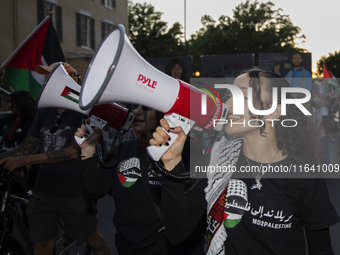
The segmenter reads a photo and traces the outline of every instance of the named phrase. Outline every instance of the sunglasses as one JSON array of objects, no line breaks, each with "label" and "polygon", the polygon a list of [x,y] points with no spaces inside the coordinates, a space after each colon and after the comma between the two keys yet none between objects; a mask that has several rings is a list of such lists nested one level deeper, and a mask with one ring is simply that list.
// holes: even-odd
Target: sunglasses
[{"label": "sunglasses", "polygon": [[68,73],[70,77],[77,77],[77,81],[79,84],[81,76],[77,73],[69,72],[71,73]]}]

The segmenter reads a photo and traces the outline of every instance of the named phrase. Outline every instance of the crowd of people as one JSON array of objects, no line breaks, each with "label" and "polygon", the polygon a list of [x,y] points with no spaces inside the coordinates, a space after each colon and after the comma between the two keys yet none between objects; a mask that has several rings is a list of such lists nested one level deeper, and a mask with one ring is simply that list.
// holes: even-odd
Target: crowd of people
[{"label": "crowd of people", "polygon": [[[339,122],[334,124],[334,115],[339,113],[340,100],[323,99],[316,97],[311,100],[313,117],[305,116],[298,107],[292,104],[286,105],[286,115],[281,112],[281,89],[291,87],[290,82],[294,75],[284,78],[274,72],[254,69],[243,72],[232,83],[244,93],[244,116],[233,112],[234,98],[231,93],[223,97],[229,109],[228,122],[224,129],[225,135],[213,144],[207,161],[202,161],[204,145],[192,135],[185,135],[181,128],[170,126],[161,112],[138,105],[132,109],[135,119],[132,127],[137,139],[130,139],[116,147],[110,168],[99,166],[96,156],[96,145],[102,136],[102,129],[93,126],[94,134],[89,137],[87,116],[65,108],[50,108],[34,110],[34,100],[28,92],[12,92],[9,106],[13,114],[0,120],[0,131],[2,150],[0,164],[11,171],[18,168],[39,169],[32,184],[37,198],[31,197],[26,212],[31,241],[34,245],[34,254],[53,254],[59,221],[63,219],[71,238],[85,240],[95,254],[110,254],[109,243],[114,242],[119,255],[226,254],[307,254],[333,254],[329,228],[339,223],[339,217],[330,200],[325,181],[319,178],[278,178],[265,172],[262,168],[325,164],[330,164],[328,142],[338,138]],[[97,228],[96,201],[109,193],[115,204],[113,222],[117,232],[114,240],[105,240]],[[201,162],[209,166],[226,166],[237,169],[256,167],[260,171],[235,174],[229,171],[206,172],[204,178],[197,179],[187,178],[183,180],[177,177],[192,171],[192,162]],[[259,110],[269,110],[273,104],[273,87],[279,90],[277,107],[269,114],[255,115],[248,109],[248,88],[253,90],[253,106]],[[168,74],[179,80],[186,75],[182,62],[176,58],[167,67]],[[149,158],[146,148],[150,145],[160,147],[169,147],[158,163]],[[76,83],[79,77],[77,70],[67,63],[63,63],[65,69]],[[281,121],[296,119],[298,124],[294,129],[281,126]],[[37,72],[48,75],[55,65],[36,67]],[[179,135],[170,147],[169,133],[175,133]],[[80,145],[76,143],[74,136],[89,138]],[[264,125],[239,125],[254,120]],[[296,62],[302,62],[295,53]],[[267,120],[279,119],[276,123]],[[228,140],[227,135],[236,139]]]}]

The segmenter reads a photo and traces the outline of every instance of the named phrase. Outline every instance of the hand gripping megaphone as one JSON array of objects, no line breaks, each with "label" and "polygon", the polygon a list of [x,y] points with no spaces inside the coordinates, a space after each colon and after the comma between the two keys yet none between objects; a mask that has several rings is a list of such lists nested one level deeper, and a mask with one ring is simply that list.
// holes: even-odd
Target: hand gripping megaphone
[{"label": "hand gripping megaphone", "polygon": [[[36,101],[36,108],[45,108],[49,107],[66,108],[81,113],[90,117],[90,124],[86,124],[92,136],[93,132],[91,126],[101,127],[101,129],[106,125],[114,128],[118,130],[122,130],[127,131],[134,119],[134,115],[125,107],[115,103],[110,103],[91,107],[86,110],[79,109],[79,99],[80,87],[68,74],[61,62],[60,61],[52,70],[46,79],[40,91]],[[87,139],[86,137],[81,138],[74,136],[79,145]]]},{"label": "hand gripping megaphone", "polygon": [[[140,56],[128,39],[125,34],[124,27],[119,24],[112,29],[106,36],[97,50],[86,72],[81,88],[79,100],[79,105],[81,109],[88,109],[97,104],[104,104],[110,102],[132,103],[145,106],[163,112],[171,127],[177,126],[181,126],[185,133],[188,133],[194,124],[206,130],[213,129],[217,120],[225,119],[228,113],[228,107],[219,100],[215,100],[204,91],[182,81],[173,78],[156,69]],[[149,154],[157,162],[170,146],[165,146],[159,147],[150,145],[147,149]],[[176,139],[177,135],[169,132],[171,138],[170,145]],[[223,125],[216,125],[217,128]]]}]

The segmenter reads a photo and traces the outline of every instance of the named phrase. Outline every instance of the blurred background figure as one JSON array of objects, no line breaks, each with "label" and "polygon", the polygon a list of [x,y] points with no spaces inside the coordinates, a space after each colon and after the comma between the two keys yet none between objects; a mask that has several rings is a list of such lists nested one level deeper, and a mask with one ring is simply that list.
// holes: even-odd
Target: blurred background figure
[{"label": "blurred background figure", "polygon": [[335,98],[331,98],[328,96],[326,96],[325,99],[325,103],[328,110],[327,122],[325,124],[325,130],[327,137],[328,135],[329,142],[335,142],[338,131],[338,124],[335,120],[337,111],[337,106],[335,102]]},{"label": "blurred background figure", "polygon": [[177,58],[172,58],[168,63],[165,70],[166,74],[176,79],[179,79],[188,82],[187,79],[187,72],[186,67],[184,63],[181,59]]},{"label": "blurred background figure", "polygon": [[[4,118],[0,119],[0,133],[1,147],[0,153],[8,151],[19,146],[22,142],[26,136],[28,131],[30,128],[36,113],[35,105],[35,101],[32,95],[27,91],[16,91],[10,94],[10,99],[8,105],[8,107],[12,113]],[[26,169],[30,173],[25,175],[26,180],[30,187],[33,188],[38,171],[38,167],[35,165],[26,165]],[[29,198],[26,193],[19,184],[17,188],[18,195],[27,199]],[[27,218],[26,213],[23,213],[23,218],[27,228],[29,227]],[[25,212],[27,205],[20,204],[22,211]]]},{"label": "blurred background figure", "polygon": [[26,135],[31,125],[35,115],[36,111],[34,106],[35,104],[35,100],[29,92],[25,91],[16,91],[10,94],[10,101],[8,106],[12,113],[9,116],[5,117],[0,120],[0,127],[1,153],[12,149],[18,146],[22,142]]},{"label": "blurred background figure", "polygon": [[328,115],[329,115],[327,106],[325,102],[322,98],[316,97],[312,99],[313,116],[313,120],[316,130],[317,135],[318,133],[318,138],[320,146],[320,153],[316,154],[318,155],[318,163],[321,164],[328,164],[330,163],[330,159],[328,145],[328,136],[326,135],[325,128],[325,124],[327,121]]},{"label": "blurred background figure", "polygon": [[291,61],[293,66],[293,67],[287,74],[285,78],[286,78],[293,88],[294,87],[299,87],[307,89],[312,92],[312,84],[311,73],[302,66],[303,60],[301,53],[297,52],[292,55]]}]

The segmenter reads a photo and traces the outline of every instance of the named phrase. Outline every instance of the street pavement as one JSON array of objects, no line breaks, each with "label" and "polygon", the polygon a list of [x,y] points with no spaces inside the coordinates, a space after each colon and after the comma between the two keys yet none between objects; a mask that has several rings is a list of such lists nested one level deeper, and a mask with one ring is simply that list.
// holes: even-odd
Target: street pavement
[{"label": "street pavement", "polygon": [[[112,255],[118,255],[114,242],[114,238],[116,231],[113,225],[112,220],[113,214],[115,210],[114,203],[112,198],[108,195],[98,201],[98,212],[97,216],[98,220],[98,227],[101,233],[106,239],[109,243]],[[337,211],[338,215],[340,215],[340,178],[338,179],[326,179],[326,181],[330,196],[332,202]],[[333,250],[336,255],[340,255],[340,223],[338,223],[331,227],[330,230],[332,240]],[[336,142],[330,142],[329,144],[330,158],[331,164],[339,164],[339,157],[337,154]]]}]

